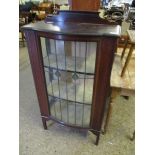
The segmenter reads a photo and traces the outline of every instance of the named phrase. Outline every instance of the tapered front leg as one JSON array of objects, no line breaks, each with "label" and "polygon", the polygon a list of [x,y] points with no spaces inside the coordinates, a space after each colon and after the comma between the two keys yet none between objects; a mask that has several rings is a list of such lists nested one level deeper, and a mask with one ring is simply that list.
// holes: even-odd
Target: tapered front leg
[{"label": "tapered front leg", "polygon": [[100,133],[98,133],[96,139],[95,145],[98,145],[100,137]]},{"label": "tapered front leg", "polygon": [[44,118],[42,118],[42,121],[44,129],[47,130],[47,128],[46,119]]}]

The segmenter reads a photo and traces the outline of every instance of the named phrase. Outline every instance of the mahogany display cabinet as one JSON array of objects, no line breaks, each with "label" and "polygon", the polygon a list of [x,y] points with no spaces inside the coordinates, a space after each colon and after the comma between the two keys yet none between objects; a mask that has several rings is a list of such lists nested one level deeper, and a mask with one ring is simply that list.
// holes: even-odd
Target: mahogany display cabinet
[{"label": "mahogany display cabinet", "polygon": [[110,98],[110,79],[112,66],[114,57],[114,53],[117,47],[117,39],[120,35],[121,29],[119,25],[114,25],[104,20],[99,17],[99,12],[89,12],[83,11],[79,12],[75,11],[60,11],[58,15],[48,15],[45,20],[27,25],[22,28],[26,37],[30,60],[37,94],[38,98],[42,121],[43,123],[44,129],[47,129],[46,121],[52,120],[65,126],[91,131],[92,133],[96,135],[96,144],[98,144],[101,131],[102,131],[102,121],[106,118],[107,110],[106,110],[109,104]]}]

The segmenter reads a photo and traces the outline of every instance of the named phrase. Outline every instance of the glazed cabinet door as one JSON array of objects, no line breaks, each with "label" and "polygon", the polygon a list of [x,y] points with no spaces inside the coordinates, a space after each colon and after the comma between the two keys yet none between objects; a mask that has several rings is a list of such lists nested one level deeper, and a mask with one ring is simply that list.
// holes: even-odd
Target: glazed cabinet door
[{"label": "glazed cabinet door", "polygon": [[97,46],[97,42],[87,41],[74,41],[74,39],[70,41],[66,41],[62,40],[52,39],[44,37],[40,37],[41,49],[43,61],[43,66],[45,75],[47,92],[48,98],[49,109],[51,117],[58,121],[71,126],[86,128],[90,128],[90,123],[92,103],[94,82],[95,76],[95,69]]}]

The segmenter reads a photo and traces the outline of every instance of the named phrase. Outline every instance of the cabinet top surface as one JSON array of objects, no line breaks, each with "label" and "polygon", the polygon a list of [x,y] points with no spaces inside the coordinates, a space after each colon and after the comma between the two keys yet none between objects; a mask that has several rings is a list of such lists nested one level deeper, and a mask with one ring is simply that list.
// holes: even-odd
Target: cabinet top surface
[{"label": "cabinet top surface", "polygon": [[121,29],[119,25],[112,25],[88,23],[83,23],[63,22],[55,22],[45,23],[45,21],[41,21],[39,22],[33,23],[26,25],[21,28],[24,30],[32,30],[39,31],[48,32],[56,34],[80,35],[97,36],[112,36],[119,37],[121,32]]},{"label": "cabinet top surface", "polygon": [[30,30],[48,32],[56,34],[73,35],[77,35],[96,36],[113,36],[117,37],[120,36],[121,31],[121,27],[118,25],[113,25],[110,23],[99,17],[99,12],[95,12],[79,11],[60,11],[58,15],[48,15],[45,20],[46,21],[35,22],[37,23],[32,23],[28,25],[26,25],[21,29],[26,30]]}]

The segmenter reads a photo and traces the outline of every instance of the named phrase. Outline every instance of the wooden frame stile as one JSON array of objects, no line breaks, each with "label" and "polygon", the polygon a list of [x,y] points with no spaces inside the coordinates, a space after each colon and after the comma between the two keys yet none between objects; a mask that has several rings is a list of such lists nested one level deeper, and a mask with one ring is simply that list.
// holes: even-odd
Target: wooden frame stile
[{"label": "wooden frame stile", "polygon": [[[102,38],[102,39],[99,44],[99,50],[97,50],[97,58],[96,63],[97,61],[96,68],[96,74],[95,81],[94,85],[92,110],[91,123],[92,132],[97,136],[96,143],[97,146],[98,144],[101,131],[102,123],[104,116],[104,112],[106,101],[107,96],[111,95],[110,94],[110,82],[109,78],[111,74],[112,63],[114,58],[114,56],[115,46],[110,46],[112,45],[116,45],[117,41],[116,38]],[[106,90],[109,90],[105,93],[102,93]],[[112,51],[114,52],[111,52]]]},{"label": "wooden frame stile", "polygon": [[42,57],[41,49],[38,47],[40,47],[39,38],[37,36],[35,31],[28,30],[24,32],[25,34],[28,46],[28,49],[30,61],[32,67],[32,71],[35,84],[35,86],[39,103],[40,110],[43,124],[45,130],[46,129],[47,129],[46,121],[50,115],[49,108],[47,93],[47,91],[45,83],[45,78],[43,66]]}]

